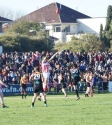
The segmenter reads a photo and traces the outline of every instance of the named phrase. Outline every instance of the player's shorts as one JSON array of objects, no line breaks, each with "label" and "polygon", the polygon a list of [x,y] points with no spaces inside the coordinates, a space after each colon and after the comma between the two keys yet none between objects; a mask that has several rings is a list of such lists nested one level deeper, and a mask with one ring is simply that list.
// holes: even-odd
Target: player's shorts
[{"label": "player's shorts", "polygon": [[43,77],[45,78],[49,78],[50,74],[49,72],[45,72],[47,73],[43,73]]},{"label": "player's shorts", "polygon": [[43,87],[38,87],[34,86],[34,93],[40,93],[44,92]]},{"label": "player's shorts", "polygon": [[73,85],[77,85],[79,81],[79,77],[75,77],[74,79],[73,77]]},{"label": "player's shorts", "polygon": [[58,90],[61,90],[61,84],[59,82],[57,86]]},{"label": "player's shorts", "polygon": [[0,91],[0,97],[3,97],[3,93],[1,88]]},{"label": "player's shorts", "polygon": [[65,84],[61,84],[61,88],[66,88],[68,86]]},{"label": "player's shorts", "polygon": [[87,87],[90,87],[90,83],[88,82],[86,83]]},{"label": "player's shorts", "polygon": [[26,89],[27,85],[26,84],[22,84],[22,88],[25,89]]}]

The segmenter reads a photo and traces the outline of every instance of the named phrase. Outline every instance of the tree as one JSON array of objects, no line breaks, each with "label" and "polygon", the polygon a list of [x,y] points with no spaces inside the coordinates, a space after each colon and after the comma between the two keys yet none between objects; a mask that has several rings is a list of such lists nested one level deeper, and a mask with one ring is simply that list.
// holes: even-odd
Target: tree
[{"label": "tree", "polygon": [[111,21],[112,19],[112,6],[110,5],[109,4],[107,11],[107,16],[105,29],[107,32],[109,30]]},{"label": "tree", "polygon": [[6,18],[13,20],[15,20],[25,15],[26,13],[21,10],[19,10],[15,11],[9,8],[3,7],[0,6],[0,16]]},{"label": "tree", "polygon": [[13,51],[23,52],[34,51],[32,52],[37,51],[38,51],[40,52],[44,50],[45,51],[51,51],[50,42],[49,40],[39,39],[30,37],[23,35],[13,33],[11,34],[5,34],[1,36],[0,37],[0,46],[3,46],[3,51],[6,52],[15,52]]},{"label": "tree", "polygon": [[[30,30],[38,32],[41,28],[40,24],[38,23],[33,22],[21,21],[17,21],[19,22],[14,22],[16,23],[12,24],[11,29],[10,27],[7,31],[8,33],[13,32],[17,33],[18,34],[26,35],[30,35]],[[35,33],[35,35],[36,35],[36,34]]]},{"label": "tree", "polygon": [[[40,52],[44,50],[46,51],[50,51],[52,49],[51,42],[47,33],[45,32],[47,31],[42,30],[40,24],[38,23],[22,21],[20,22],[19,22],[12,24],[11,28],[6,31],[7,32],[3,34],[5,35],[0,36],[0,45],[3,46],[4,50],[3,48],[4,52],[19,51],[17,52],[22,51],[20,52],[25,51],[40,51]],[[35,35],[34,33],[32,37],[30,33],[29,34],[29,30],[37,31]]]},{"label": "tree", "polygon": [[103,25],[101,23],[100,27],[100,31],[99,36],[101,41],[103,41]]},{"label": "tree", "polygon": [[107,16],[105,29],[103,35],[104,39],[104,43],[107,48],[110,48],[110,41],[112,38],[112,25],[111,27],[112,23],[111,24],[112,20],[112,6],[110,5],[109,4],[107,11]]},{"label": "tree", "polygon": [[109,28],[110,26],[109,30],[106,31],[106,38],[107,36],[108,40],[112,40],[112,20],[111,20],[110,24]]},{"label": "tree", "polygon": [[110,46],[109,51],[111,51],[112,53],[112,39],[110,42]]}]

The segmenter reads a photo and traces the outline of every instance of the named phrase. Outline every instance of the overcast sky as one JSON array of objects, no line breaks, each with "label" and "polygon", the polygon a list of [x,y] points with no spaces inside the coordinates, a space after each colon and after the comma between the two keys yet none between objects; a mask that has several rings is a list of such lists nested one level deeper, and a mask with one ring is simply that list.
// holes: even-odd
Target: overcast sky
[{"label": "overcast sky", "polygon": [[57,1],[51,0],[0,0],[0,7],[7,9],[8,8],[9,10],[9,8],[14,11],[18,11],[18,10],[25,13],[26,14],[27,14],[34,11],[38,8],[40,8],[44,6],[53,2],[57,2],[67,6],[71,8],[76,10],[77,9],[78,11],[83,13],[89,16],[94,17],[106,17],[107,13],[107,9],[109,5],[112,5],[112,0],[55,0]]}]

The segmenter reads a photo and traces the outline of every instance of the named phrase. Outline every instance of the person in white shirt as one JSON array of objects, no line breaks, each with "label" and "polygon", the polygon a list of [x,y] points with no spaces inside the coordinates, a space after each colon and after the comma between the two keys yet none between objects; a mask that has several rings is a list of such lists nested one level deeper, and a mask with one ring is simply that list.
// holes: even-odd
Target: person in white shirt
[{"label": "person in white shirt", "polygon": [[3,85],[8,88],[9,88],[9,86],[5,84],[2,80],[2,76],[1,78],[2,72],[2,68],[0,66],[0,98],[3,109],[4,108],[8,107],[6,106],[5,106],[4,102],[4,98],[2,90],[2,85]]}]

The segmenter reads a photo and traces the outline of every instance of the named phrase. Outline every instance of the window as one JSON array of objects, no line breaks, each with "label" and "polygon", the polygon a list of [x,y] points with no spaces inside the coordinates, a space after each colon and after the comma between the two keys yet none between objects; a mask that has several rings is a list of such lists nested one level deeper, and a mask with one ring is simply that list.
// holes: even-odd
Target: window
[{"label": "window", "polygon": [[61,32],[61,27],[56,27],[55,30],[57,32]]},{"label": "window", "polygon": [[66,32],[70,32],[70,25],[66,27]]}]

